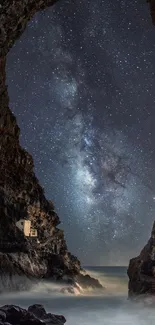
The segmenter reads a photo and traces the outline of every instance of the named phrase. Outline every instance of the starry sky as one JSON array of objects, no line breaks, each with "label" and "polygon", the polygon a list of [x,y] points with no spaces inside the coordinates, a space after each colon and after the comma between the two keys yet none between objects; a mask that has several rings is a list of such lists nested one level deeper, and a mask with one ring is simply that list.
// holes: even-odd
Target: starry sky
[{"label": "starry sky", "polygon": [[28,25],[24,33],[9,53],[7,63],[7,79],[11,109],[15,114],[21,130],[20,143],[33,155],[36,174],[45,190],[46,197],[54,202],[56,210],[62,222],[60,227],[64,229],[69,250],[80,258],[83,265],[127,265],[130,258],[137,255],[148,239],[155,216],[155,130],[154,126],[155,112],[155,31],[152,25],[148,6],[145,1],[109,0],[60,0],[57,4],[35,15]]}]

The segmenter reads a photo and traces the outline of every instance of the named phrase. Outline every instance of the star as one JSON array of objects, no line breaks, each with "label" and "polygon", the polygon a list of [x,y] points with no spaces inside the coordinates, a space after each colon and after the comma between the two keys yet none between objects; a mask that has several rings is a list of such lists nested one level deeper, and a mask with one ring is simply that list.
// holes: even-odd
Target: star
[{"label": "star", "polygon": [[45,191],[46,197],[52,200],[62,223],[60,227],[64,230],[66,240],[70,251],[79,257],[83,264],[117,264],[119,259],[121,264],[126,265],[134,250],[134,255],[139,252],[147,240],[155,215],[155,175],[154,171],[155,159],[154,149],[155,137],[154,121],[155,117],[155,96],[154,92],[155,82],[154,31],[151,26],[145,6],[141,6],[141,15],[136,15],[139,11],[139,4],[136,0],[127,5],[125,1],[92,1],[77,0],[73,2],[67,1],[59,2],[53,7],[39,13],[30,21],[25,32],[9,53],[7,63],[7,79],[11,108],[17,118],[21,131],[20,141],[22,145],[34,157],[35,172]]}]

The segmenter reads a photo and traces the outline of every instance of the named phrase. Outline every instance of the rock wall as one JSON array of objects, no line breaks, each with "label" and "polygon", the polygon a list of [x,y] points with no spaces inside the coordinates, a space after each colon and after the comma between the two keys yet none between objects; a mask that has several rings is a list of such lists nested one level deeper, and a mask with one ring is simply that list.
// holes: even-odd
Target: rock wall
[{"label": "rock wall", "polygon": [[[127,273],[129,277],[128,291],[128,295],[130,298],[134,298],[136,299],[143,296],[150,295],[155,295],[155,222],[154,222],[150,239],[146,245],[142,250],[139,256],[135,257],[130,260],[128,268]],[[147,0],[150,6],[150,11],[152,19],[152,22],[155,26],[155,0]]]},{"label": "rock wall", "polygon": [[[86,278],[80,274],[81,267],[78,259],[68,252],[64,236],[63,231],[57,228],[60,222],[59,218],[54,209],[53,203],[45,198],[44,192],[37,179],[34,173],[34,166],[32,157],[19,145],[19,138],[20,130],[17,124],[16,119],[9,107],[9,100],[6,83],[6,76],[5,72],[6,56],[11,47],[24,30],[29,19],[39,10],[54,4],[55,0],[24,0],[20,1],[8,0],[0,1],[0,273],[1,279],[0,286],[15,287],[12,277],[16,278],[17,275],[23,279],[25,284],[25,277],[45,278],[62,279],[66,277],[74,279],[77,277],[84,279]],[[23,219],[30,219],[32,224],[38,231],[38,240],[27,237],[16,227],[16,221]],[[93,283],[100,287],[99,282],[92,279]],[[91,278],[86,280],[91,286]]]},{"label": "rock wall", "polygon": [[154,222],[150,239],[146,245],[142,250],[139,256],[134,258],[130,260],[128,270],[127,272],[129,277],[129,297],[134,298],[135,298],[139,295],[144,295],[148,294],[155,295],[155,222]]}]

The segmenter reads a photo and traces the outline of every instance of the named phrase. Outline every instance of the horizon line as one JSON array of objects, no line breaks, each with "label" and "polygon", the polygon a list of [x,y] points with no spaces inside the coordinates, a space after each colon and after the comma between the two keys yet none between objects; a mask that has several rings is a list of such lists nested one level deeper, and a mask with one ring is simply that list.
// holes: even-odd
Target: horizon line
[{"label": "horizon line", "polygon": [[128,265],[83,265],[83,267],[86,267],[84,268],[89,267],[128,267]]}]

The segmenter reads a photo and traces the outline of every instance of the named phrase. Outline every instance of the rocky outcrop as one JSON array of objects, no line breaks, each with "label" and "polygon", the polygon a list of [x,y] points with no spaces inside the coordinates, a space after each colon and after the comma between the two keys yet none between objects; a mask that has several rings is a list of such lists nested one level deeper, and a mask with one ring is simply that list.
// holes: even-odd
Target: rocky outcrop
[{"label": "rocky outcrop", "polygon": [[49,313],[47,313],[42,305],[37,304],[29,307],[28,310],[22,308],[18,306],[12,305],[5,305],[1,307],[0,308],[0,325],[42,325],[63,325],[66,321],[65,317],[61,315],[56,315]]},{"label": "rocky outcrop", "polygon": [[[147,297],[150,296],[155,296],[155,222],[154,222],[150,239],[146,245],[142,250],[139,256],[135,257],[130,260],[127,272],[128,276],[129,276],[128,293],[129,298],[131,298],[139,301],[139,299],[143,298],[143,302],[145,299],[146,303],[150,304],[155,303],[154,299],[150,301]],[[155,26],[155,0],[147,0],[150,6],[150,11],[152,19],[152,22]]]},{"label": "rocky outcrop", "polygon": [[[54,209],[53,203],[45,198],[44,192],[37,179],[34,173],[34,166],[32,157],[20,145],[19,140],[20,130],[17,124],[16,119],[9,107],[9,100],[5,78],[6,80],[5,72],[6,56],[9,50],[17,39],[25,29],[27,21],[39,10],[54,4],[55,0],[28,0],[16,1],[4,0],[0,2],[0,290],[7,289],[23,289],[32,280],[48,279],[65,281],[72,284],[81,279],[86,286],[94,286],[94,280],[83,275],[80,275],[81,267],[78,259],[68,252],[63,231],[58,228],[60,222],[59,218]],[[24,233],[16,227],[16,222],[22,219],[26,219],[30,220],[33,227],[37,229],[38,234],[38,238],[25,237]],[[102,287],[97,280],[97,287]]]},{"label": "rocky outcrop", "polygon": [[147,2],[148,2],[150,6],[150,10],[152,21],[152,22],[155,26],[155,0],[147,0]]},{"label": "rocky outcrop", "polygon": [[150,295],[155,295],[155,221],[154,223],[150,239],[146,245],[142,250],[139,256],[131,259],[129,263],[128,271],[127,271],[129,278],[129,297],[133,298],[137,298],[137,296],[144,296],[149,294]]}]

